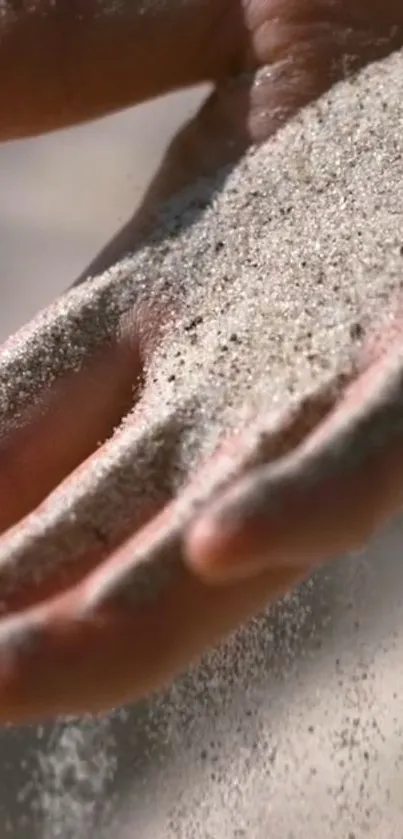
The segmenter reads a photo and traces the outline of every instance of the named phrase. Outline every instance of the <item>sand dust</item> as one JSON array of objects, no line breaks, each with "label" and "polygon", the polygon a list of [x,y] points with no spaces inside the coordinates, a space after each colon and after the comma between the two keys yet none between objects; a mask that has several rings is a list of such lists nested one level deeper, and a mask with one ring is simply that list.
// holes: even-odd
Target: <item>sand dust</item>
[{"label": "sand dust", "polygon": [[[5,586],[23,566],[27,575],[43,574],[61,559],[74,561],[98,539],[114,544],[135,523],[140,500],[169,497],[185,484],[190,472],[214,449],[222,435],[267,412],[272,417],[313,388],[330,381],[353,363],[355,350],[370,326],[392,308],[402,283],[403,153],[403,55],[398,55],[362,72],[357,79],[342,84],[304,112],[262,148],[250,151],[236,168],[202,184],[169,206],[156,235],[141,251],[102,277],[74,290],[10,344],[0,370],[3,428],[22,421],[30,401],[59,375],[78,368],[94,349],[113,337],[121,316],[144,297],[169,306],[174,298],[178,309],[147,372],[147,385],[133,423],[126,421],[109,443],[103,460],[52,495],[39,516],[31,517],[24,532],[8,537],[0,554]],[[130,826],[143,838],[258,839],[269,836],[356,839],[369,835],[399,839],[402,811],[401,798],[391,792],[390,773],[384,773],[383,743],[400,707],[398,693],[382,718],[379,712],[379,675],[374,654],[351,641],[352,661],[329,658],[322,674],[320,707],[314,693],[314,668],[304,664],[286,683],[299,697],[292,709],[283,704],[281,679],[273,686],[275,653],[279,652],[278,670],[284,674],[295,658],[311,612],[309,586],[286,603],[276,635],[268,618],[255,622],[153,705],[153,713],[163,718],[171,753],[167,771],[150,784],[150,797],[139,795]],[[342,697],[330,720],[326,708],[338,691]],[[273,730],[272,720],[284,717],[281,732]],[[298,683],[310,671],[311,682]]]}]

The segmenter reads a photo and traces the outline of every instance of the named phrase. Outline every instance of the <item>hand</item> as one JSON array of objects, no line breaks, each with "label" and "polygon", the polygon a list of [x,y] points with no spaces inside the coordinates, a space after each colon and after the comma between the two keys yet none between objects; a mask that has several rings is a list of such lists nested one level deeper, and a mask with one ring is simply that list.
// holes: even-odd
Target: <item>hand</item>
[{"label": "hand", "polygon": [[[326,393],[312,397],[324,419],[298,438],[295,419],[289,420],[293,445],[282,461],[256,470],[246,467],[242,440],[234,440],[233,459],[243,463],[245,477],[231,488],[212,485],[199,520],[179,517],[187,498],[198,494],[198,475],[175,501],[160,480],[149,494],[142,482],[134,498],[126,494],[124,516],[116,518],[113,497],[105,490],[104,474],[116,475],[144,456],[144,432],[136,410],[115,438],[110,434],[143,391],[143,369],[157,342],[161,315],[145,293],[132,299],[121,318],[118,304],[128,292],[125,274],[108,289],[116,316],[106,327],[95,295],[86,298],[86,284],[71,293],[83,296],[79,319],[64,319],[63,301],[4,348],[0,358],[3,385],[0,487],[1,507],[0,579],[5,614],[0,626],[0,712],[3,720],[32,720],[48,714],[97,711],[142,695],[172,676],[221,635],[312,572],[317,563],[360,542],[397,509],[401,499],[393,479],[400,442],[390,423],[400,398],[400,355],[392,377],[389,356],[364,374],[337,407]],[[157,203],[207,167],[208,171],[274,131],[283,120],[345,73],[347,55],[353,69],[402,43],[403,17],[398,3],[331,4],[319,2],[191,3],[157,7],[131,3],[112,18],[107,6],[98,20],[87,11],[74,19],[61,2],[43,14],[12,12],[0,49],[0,65],[11,82],[2,111],[3,137],[41,130],[91,117],[180,85],[211,78],[217,87],[211,99],[173,144],[140,213],[101,259],[101,268],[135,246],[152,220]],[[386,416],[384,442],[375,456],[365,448],[367,422],[377,431]],[[68,364],[64,351],[49,357],[46,338],[51,329],[59,329],[60,345],[76,348]],[[364,504],[359,487],[370,471],[383,477]],[[154,599],[148,600],[146,562],[160,575],[161,589],[154,580]],[[28,360],[42,389],[33,394],[23,370]],[[272,520],[269,502],[274,493],[281,501],[281,516]],[[337,442],[343,477],[334,473],[331,455]],[[63,57],[63,78],[53,64],[60,61],[60,43],[74,57]],[[351,441],[360,443],[358,461],[350,462]],[[227,582],[238,575],[245,579],[230,585],[206,585],[206,581]],[[98,71],[102,63],[111,69],[110,85]],[[146,432],[165,436],[167,422]],[[352,474],[346,509],[345,479]],[[104,515],[101,532],[91,524]],[[169,292],[172,306],[177,305],[174,287]],[[204,467],[214,476],[215,462]],[[96,482],[86,482],[90,471]]]}]

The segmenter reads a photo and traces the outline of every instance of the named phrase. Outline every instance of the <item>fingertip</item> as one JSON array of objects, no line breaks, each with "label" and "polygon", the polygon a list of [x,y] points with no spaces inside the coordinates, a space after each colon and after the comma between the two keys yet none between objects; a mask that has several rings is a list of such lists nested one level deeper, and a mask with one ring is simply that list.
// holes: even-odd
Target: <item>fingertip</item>
[{"label": "fingertip", "polygon": [[250,542],[250,534],[245,528],[243,520],[235,517],[230,521],[225,522],[213,511],[207,511],[191,526],[187,535],[186,546],[186,557],[191,569],[200,578],[209,583],[216,584],[242,580],[260,572],[267,563],[267,559],[256,554],[254,547]]},{"label": "fingertip", "polygon": [[210,514],[200,516],[191,526],[187,535],[185,552],[186,560],[196,574],[200,577],[209,580],[216,577],[217,563],[219,568],[223,548],[221,535],[214,519]]}]

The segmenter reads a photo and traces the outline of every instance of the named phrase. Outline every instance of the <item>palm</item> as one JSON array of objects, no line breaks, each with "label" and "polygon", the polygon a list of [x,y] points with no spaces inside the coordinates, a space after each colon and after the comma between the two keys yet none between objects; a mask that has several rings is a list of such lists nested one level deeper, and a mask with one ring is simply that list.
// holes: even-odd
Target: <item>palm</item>
[{"label": "palm", "polygon": [[[164,313],[180,305],[175,283],[133,285],[133,266],[121,266],[112,278],[83,284],[5,349],[0,360],[3,386],[1,496],[3,500],[1,526],[5,533],[0,547],[2,586],[8,612],[34,607],[3,623],[3,680],[0,684],[3,716],[30,718],[49,712],[97,709],[142,693],[170,675],[197,651],[302,576],[297,570],[269,572],[243,585],[217,590],[206,587],[186,571],[181,561],[190,504],[179,522],[168,505],[172,495],[168,438],[173,423],[180,438],[184,430],[169,410],[153,425],[142,422],[142,405],[153,399],[153,384],[143,373],[160,340],[156,327]],[[90,273],[104,269],[136,248],[153,224],[156,207],[163,200],[200,174],[210,174],[238,157],[250,143],[263,141],[297,110],[347,73],[403,43],[403,17],[396,3],[380,10],[378,3],[343,4],[256,1],[240,7],[224,3],[223,16],[230,15],[233,46],[226,43],[228,66],[218,60],[211,75],[217,87],[196,118],[175,139],[139,213],[93,265]],[[143,580],[139,559],[175,566],[175,585],[166,587],[154,603],[141,602]],[[332,404],[322,392],[315,402],[315,424]],[[58,335],[61,351],[49,358],[49,335]],[[150,462],[148,443],[151,436],[163,441]],[[38,385],[33,390],[25,369],[28,357]],[[190,69],[188,77],[177,78],[188,84],[205,73]],[[143,478],[132,492],[138,463],[143,463]],[[111,432],[125,416],[128,423],[110,439]],[[179,498],[180,505],[194,495],[193,486]],[[241,451],[238,471],[248,465]],[[132,491],[120,495],[126,479]],[[40,664],[41,684],[33,677]],[[106,307],[112,313],[107,321],[102,317]],[[133,638],[141,639],[133,656]],[[217,54],[213,33],[211,55]],[[212,480],[210,496],[218,490]]]}]

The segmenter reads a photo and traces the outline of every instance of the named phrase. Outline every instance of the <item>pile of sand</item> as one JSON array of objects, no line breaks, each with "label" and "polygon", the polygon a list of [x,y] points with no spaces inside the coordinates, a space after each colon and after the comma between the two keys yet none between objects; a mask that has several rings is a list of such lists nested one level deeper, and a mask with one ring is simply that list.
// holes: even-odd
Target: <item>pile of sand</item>
[{"label": "pile of sand", "polygon": [[65,372],[76,369],[100,347],[115,336],[123,315],[145,299],[167,311],[175,304],[158,349],[150,363],[141,400],[106,447],[105,456],[57,491],[25,530],[8,539],[0,551],[6,585],[7,568],[19,569],[22,561],[30,577],[70,556],[73,562],[100,540],[112,546],[135,527],[141,505],[151,500],[164,501],[181,489],[194,469],[228,432],[245,427],[250,419],[267,417],[268,425],[291,403],[348,370],[371,322],[378,322],[400,289],[402,272],[402,115],[402,57],[398,55],[362,72],[357,80],[346,81],[302,113],[261,148],[251,150],[234,169],[223,170],[212,180],[204,180],[163,209],[158,228],[143,248],[105,274],[70,291],[10,342],[1,359],[0,409],[3,434],[20,422],[35,398]]}]

